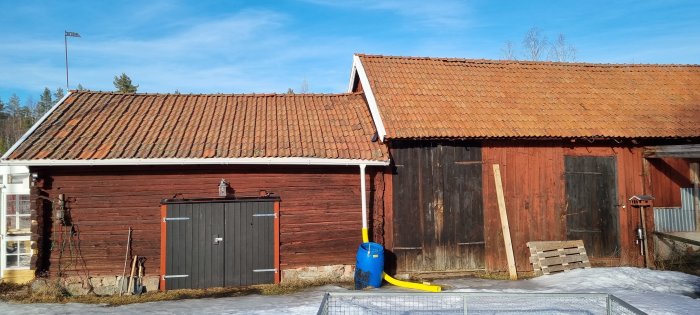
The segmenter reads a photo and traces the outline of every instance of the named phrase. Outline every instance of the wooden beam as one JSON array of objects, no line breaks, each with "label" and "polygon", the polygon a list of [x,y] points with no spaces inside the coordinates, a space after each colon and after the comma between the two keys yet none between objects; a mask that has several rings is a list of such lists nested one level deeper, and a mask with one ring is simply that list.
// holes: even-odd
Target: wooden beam
[{"label": "wooden beam", "polygon": [[509,275],[511,280],[517,280],[517,273],[514,256],[507,214],[505,200],[503,190],[499,164],[493,164],[493,169],[500,216],[505,248],[508,264]]},{"label": "wooden beam", "polygon": [[698,241],[686,238],[661,232],[654,232],[654,234],[663,237],[673,240],[689,244],[691,245],[700,246],[700,241]]},{"label": "wooden beam", "polygon": [[696,225],[696,231],[700,231],[700,170],[699,163],[690,163],[690,179],[693,184],[693,204],[695,213]]},{"label": "wooden beam", "polygon": [[663,158],[667,157],[672,158],[700,158],[700,144],[691,144],[687,145],[672,145],[660,146],[646,147],[644,150],[644,157],[651,158]]}]

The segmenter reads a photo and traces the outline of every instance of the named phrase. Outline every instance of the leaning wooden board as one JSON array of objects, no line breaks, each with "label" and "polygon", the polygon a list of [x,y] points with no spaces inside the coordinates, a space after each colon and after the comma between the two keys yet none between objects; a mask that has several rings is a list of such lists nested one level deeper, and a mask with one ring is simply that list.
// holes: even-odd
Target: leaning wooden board
[{"label": "leaning wooden board", "polygon": [[530,261],[533,265],[533,269],[536,275],[540,275],[580,268],[591,268],[590,263],[582,240],[574,240],[570,241],[536,241],[528,242],[527,245],[530,250]]}]

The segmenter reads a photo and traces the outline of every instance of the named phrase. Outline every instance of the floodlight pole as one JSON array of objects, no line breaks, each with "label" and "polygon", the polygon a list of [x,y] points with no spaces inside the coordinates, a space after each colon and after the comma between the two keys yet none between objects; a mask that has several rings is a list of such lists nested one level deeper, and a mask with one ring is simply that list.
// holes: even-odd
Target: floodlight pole
[{"label": "floodlight pole", "polygon": [[67,41],[67,37],[82,37],[78,34],[80,33],[73,32],[69,32],[64,30],[64,39],[65,55],[66,75],[66,91],[70,90],[69,89],[69,80],[68,61],[68,56]]}]

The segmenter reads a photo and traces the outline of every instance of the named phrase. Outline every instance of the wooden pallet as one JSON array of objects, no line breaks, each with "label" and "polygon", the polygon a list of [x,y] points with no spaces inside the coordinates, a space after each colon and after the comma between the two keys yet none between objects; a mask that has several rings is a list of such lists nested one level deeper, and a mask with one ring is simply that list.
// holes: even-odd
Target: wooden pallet
[{"label": "wooden pallet", "polygon": [[591,266],[582,240],[574,240],[570,241],[538,241],[528,242],[527,245],[530,250],[530,261],[533,265],[534,273],[538,275],[548,274],[580,268],[591,268]]}]

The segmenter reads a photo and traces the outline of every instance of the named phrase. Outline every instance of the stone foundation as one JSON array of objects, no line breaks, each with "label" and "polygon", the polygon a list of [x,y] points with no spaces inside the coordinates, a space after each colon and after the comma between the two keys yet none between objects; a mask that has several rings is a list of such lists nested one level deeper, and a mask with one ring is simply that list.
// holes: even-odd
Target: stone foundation
[{"label": "stone foundation", "polygon": [[293,269],[284,269],[282,272],[282,283],[298,281],[316,281],[323,280],[343,282],[348,281],[352,281],[354,277],[354,265],[330,265],[328,266],[322,266],[304,267]]},{"label": "stone foundation", "polygon": [[[84,277],[69,277],[57,279],[36,279],[32,285],[32,290],[38,290],[43,286],[53,285],[57,281],[60,286],[69,294],[73,296],[84,295],[90,293],[90,288],[92,285],[92,293],[99,295],[110,295],[119,294],[121,285],[125,293],[127,291],[128,281],[128,276],[122,283],[121,276],[91,276],[87,282]],[[159,282],[159,276],[145,276],[142,281],[144,288],[144,292],[153,292],[158,290]]]},{"label": "stone foundation", "polygon": [[[87,282],[85,277],[69,277],[57,279],[38,278],[32,284],[32,290],[39,290],[43,287],[55,285],[57,283],[70,295],[75,296],[89,294],[92,286],[92,293],[99,295],[109,295],[120,294],[120,284],[125,293],[128,285],[128,277],[121,283],[121,276],[92,276]],[[329,281],[346,282],[354,280],[354,265],[329,265],[325,266],[304,267],[293,269],[287,269],[282,271],[282,282],[309,281]],[[158,290],[159,282],[159,276],[146,276],[143,280],[144,292],[153,292]]]}]

